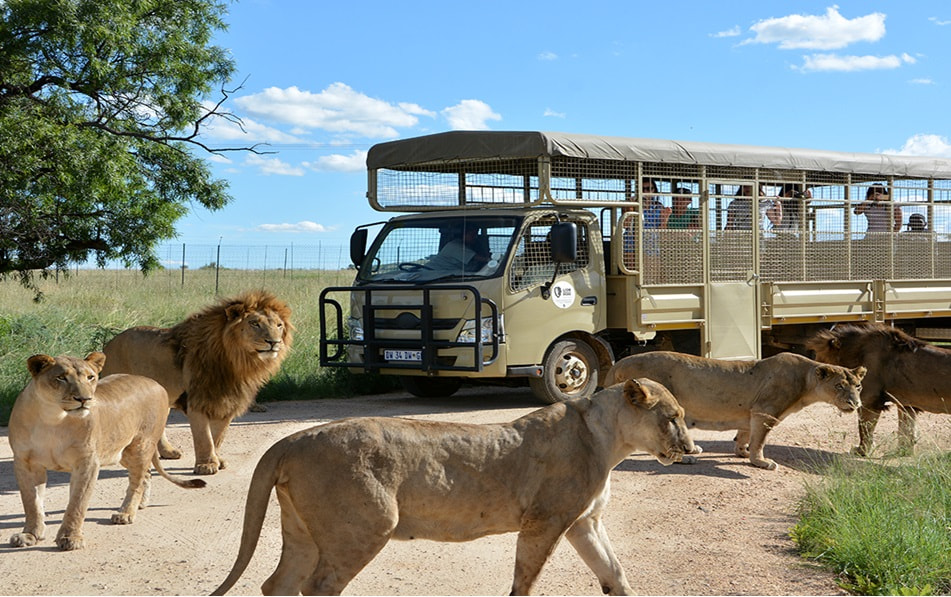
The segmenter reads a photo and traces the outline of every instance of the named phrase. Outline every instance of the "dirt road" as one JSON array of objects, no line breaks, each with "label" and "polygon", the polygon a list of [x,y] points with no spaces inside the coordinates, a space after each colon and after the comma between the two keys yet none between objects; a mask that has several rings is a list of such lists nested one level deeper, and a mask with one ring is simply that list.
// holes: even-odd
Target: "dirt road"
[{"label": "dirt road", "polygon": [[[23,527],[23,511],[13,473],[6,427],[0,431],[0,595],[189,595],[209,593],[225,578],[236,554],[248,480],[259,456],[279,438],[317,423],[346,416],[381,415],[472,422],[508,421],[539,407],[527,390],[468,389],[449,399],[420,399],[401,394],[342,400],[269,403],[267,413],[249,413],[233,425],[222,449],[229,468],[208,479],[209,487],[200,491],[184,491],[156,477],[151,502],[131,526],[114,526],[108,521],[125,493],[126,473],[120,467],[102,470],[85,524],[86,549],[61,553],[52,545],[67,499],[68,475],[51,473],[47,499],[48,537],[37,548],[10,549],[8,537]],[[799,559],[788,536],[803,483],[820,481],[815,467],[855,443],[855,416],[841,416],[829,405],[814,405],[782,422],[772,433],[765,453],[781,465],[778,471],[762,471],[732,456],[732,433],[698,431],[693,436],[705,448],[698,464],[663,467],[645,455],[633,455],[612,472],[612,500],[605,520],[609,535],[635,591],[642,594],[701,595],[713,594],[808,595],[841,594],[833,576]],[[458,544],[423,541],[393,542],[348,586],[346,594],[381,595],[509,594],[514,560],[514,533]],[[601,594],[594,577],[567,542],[562,542],[544,569],[535,590],[540,594]],[[279,509],[273,497],[262,537],[250,566],[230,594],[253,596],[276,565],[280,548]],[[180,413],[174,413],[169,428],[170,438],[186,453],[185,460],[165,463],[170,472],[189,475],[193,463],[189,430]],[[925,445],[951,441],[951,418],[923,415],[921,427]],[[879,434],[884,440],[895,431],[895,414],[884,416]]]}]

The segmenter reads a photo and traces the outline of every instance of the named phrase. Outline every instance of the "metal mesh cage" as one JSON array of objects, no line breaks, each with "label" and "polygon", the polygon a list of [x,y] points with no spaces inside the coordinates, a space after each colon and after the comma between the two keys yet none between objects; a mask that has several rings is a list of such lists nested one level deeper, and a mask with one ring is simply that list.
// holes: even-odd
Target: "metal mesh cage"
[{"label": "metal mesh cage", "polygon": [[[610,273],[640,274],[643,284],[696,284],[739,281],[822,281],[881,279],[923,279],[951,277],[951,180],[928,178],[922,161],[891,156],[882,157],[762,148],[691,147],[707,158],[707,164],[692,162],[693,154],[678,153],[678,146],[591,137],[546,135],[561,151],[504,156],[505,145],[492,145],[499,157],[440,158],[430,151],[426,162],[389,164],[372,171],[371,195],[384,210],[419,210],[495,206],[524,206],[547,203],[580,207],[600,207],[609,213],[603,227],[609,242]],[[534,264],[533,243],[542,242],[547,231],[531,231],[519,242],[511,288],[525,288],[550,277],[553,264]],[[473,133],[473,152],[479,153],[488,139]],[[933,164],[937,171],[947,172],[947,164]],[[750,149],[760,151],[752,160]]]}]

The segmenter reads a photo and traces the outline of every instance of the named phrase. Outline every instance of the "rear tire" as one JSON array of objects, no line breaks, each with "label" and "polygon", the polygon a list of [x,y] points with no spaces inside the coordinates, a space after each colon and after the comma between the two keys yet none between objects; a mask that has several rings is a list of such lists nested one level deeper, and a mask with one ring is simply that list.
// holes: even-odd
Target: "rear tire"
[{"label": "rear tire", "polygon": [[453,395],[461,387],[461,378],[435,377],[409,376],[400,376],[400,381],[404,390],[415,396],[424,398],[445,397]]},{"label": "rear tire", "polygon": [[544,372],[542,378],[530,378],[530,387],[537,398],[547,403],[556,403],[579,398],[588,398],[594,393],[599,381],[599,361],[596,351],[585,341],[569,339],[557,342],[551,346],[544,358]]}]

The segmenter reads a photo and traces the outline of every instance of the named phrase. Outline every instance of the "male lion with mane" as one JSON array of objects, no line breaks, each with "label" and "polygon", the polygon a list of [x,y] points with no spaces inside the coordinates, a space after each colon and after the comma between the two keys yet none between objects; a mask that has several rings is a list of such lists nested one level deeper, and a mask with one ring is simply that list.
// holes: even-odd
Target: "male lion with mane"
[{"label": "male lion with mane", "polygon": [[527,594],[563,534],[598,578],[605,593],[626,594],[633,592],[611,546],[601,519],[609,497],[610,471],[634,450],[645,450],[666,466],[693,448],[684,425],[683,411],[669,391],[658,383],[645,379],[618,384],[588,398],[562,403],[537,410],[510,423],[477,425],[376,417],[345,419],[310,428],[277,441],[261,458],[251,478],[239,551],[231,573],[213,594],[221,595],[234,585],[248,565],[260,535],[272,488],[276,488],[281,510],[283,545],[279,565],[262,587],[263,594],[339,594],[391,539],[406,540],[468,541],[490,534],[518,531],[513,594]]},{"label": "male lion with mane", "polygon": [[[822,364],[795,353],[781,353],[761,360],[745,361],[723,360],[665,351],[656,351],[621,358],[607,373],[605,383],[615,383],[634,377],[647,377],[665,385],[677,398],[684,410],[688,426],[722,431],[736,429],[735,454],[740,457],[748,457],[752,465],[770,470],[778,469],[778,465],[763,454],[767,433],[786,417],[813,403],[826,402],[845,412],[852,412],[860,406],[861,381],[866,372],[864,366],[851,370],[835,365]],[[687,457],[684,462],[694,462],[695,458]]]},{"label": "male lion with mane", "polygon": [[[278,371],[290,348],[294,329],[290,321],[291,309],[285,304],[266,291],[251,291],[232,298],[226,298],[192,315],[171,328],[140,326],[123,331],[105,345],[103,349],[108,358],[102,374],[129,373],[151,377],[163,385],[167,392],[169,406],[185,411],[192,432],[196,462],[194,474],[211,475],[227,465],[218,453],[230,422],[247,411],[260,388]],[[162,457],[176,459],[182,456],[163,436],[159,446]]]},{"label": "male lion with mane", "polygon": [[149,500],[150,484],[150,466],[154,466],[162,477],[183,488],[205,487],[204,480],[178,480],[165,473],[158,458],[157,445],[164,429],[168,411],[166,392],[155,380],[133,375],[117,375],[98,378],[106,356],[95,351],[83,359],[65,356],[33,355],[26,363],[33,378],[16,399],[9,422],[9,441],[14,457],[14,469],[25,512],[24,530],[11,536],[10,544],[15,547],[33,546],[44,538],[46,525],[43,499],[48,470],[70,472],[69,499],[55,542],[61,550],[81,549],[84,544],[82,528],[87,508],[93,493],[100,466],[119,463],[129,471],[129,482],[125,498],[118,512],[111,517],[113,524],[132,524],[137,509],[144,508]]},{"label": "male lion with mane", "polygon": [[869,369],[862,392],[862,406],[859,412],[859,445],[852,450],[855,455],[866,456],[872,448],[874,432],[881,413],[891,402],[898,405],[900,451],[913,452],[916,439],[916,417],[918,411],[946,414],[951,414],[951,351],[917,339],[898,329],[879,324],[862,325],[837,325],[834,329],[821,331],[805,345],[816,353],[816,360],[846,366],[863,365]]}]

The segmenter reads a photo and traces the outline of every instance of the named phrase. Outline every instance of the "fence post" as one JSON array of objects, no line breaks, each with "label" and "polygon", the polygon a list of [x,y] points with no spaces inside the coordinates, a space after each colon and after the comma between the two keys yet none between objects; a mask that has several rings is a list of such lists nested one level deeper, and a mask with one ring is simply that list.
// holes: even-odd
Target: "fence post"
[{"label": "fence post", "polygon": [[182,251],[181,274],[181,286],[184,287],[185,280],[186,256],[186,245],[184,242],[182,245]]},{"label": "fence post", "polygon": [[221,241],[220,238],[217,247],[215,266],[215,296],[219,296],[219,283],[220,261],[220,255]]}]

